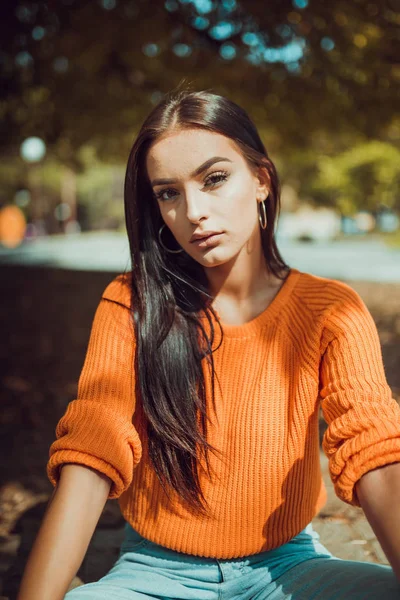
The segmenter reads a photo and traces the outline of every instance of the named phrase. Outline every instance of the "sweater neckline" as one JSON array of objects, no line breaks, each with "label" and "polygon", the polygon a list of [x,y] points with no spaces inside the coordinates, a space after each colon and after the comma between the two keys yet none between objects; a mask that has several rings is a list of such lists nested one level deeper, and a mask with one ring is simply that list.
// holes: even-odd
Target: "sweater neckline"
[{"label": "sweater neckline", "polygon": [[237,338],[241,338],[256,334],[264,325],[272,320],[279,312],[288,300],[301,274],[299,270],[294,268],[290,268],[289,272],[275,296],[266,308],[258,315],[249,321],[238,325],[224,323],[221,319],[217,310],[214,309],[219,320],[223,331],[224,337]]}]

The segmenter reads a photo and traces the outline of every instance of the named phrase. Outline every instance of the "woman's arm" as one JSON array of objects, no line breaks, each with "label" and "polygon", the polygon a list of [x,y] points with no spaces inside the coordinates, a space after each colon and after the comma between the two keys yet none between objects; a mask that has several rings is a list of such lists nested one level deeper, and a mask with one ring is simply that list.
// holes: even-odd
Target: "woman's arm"
[{"label": "woman's arm", "polygon": [[96,470],[76,464],[67,464],[62,467],[59,482],[50,500],[27,562],[18,595],[16,600],[62,600],[73,578],[81,565],[109,494],[111,480]]},{"label": "woman's arm", "polygon": [[362,476],[356,484],[356,491],[359,501],[372,528],[381,546],[397,577],[400,582],[400,461],[377,469],[372,470]]}]

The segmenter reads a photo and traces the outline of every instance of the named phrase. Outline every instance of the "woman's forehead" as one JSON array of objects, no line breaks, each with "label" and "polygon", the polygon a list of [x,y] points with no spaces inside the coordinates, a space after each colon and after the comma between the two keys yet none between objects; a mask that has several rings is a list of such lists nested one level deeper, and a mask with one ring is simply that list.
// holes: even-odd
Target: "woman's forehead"
[{"label": "woman's forehead", "polygon": [[[226,157],[233,161],[237,161],[240,154],[233,140],[220,134],[198,129],[192,129],[188,130],[182,130],[169,134],[158,140],[151,146],[147,154],[146,161],[146,165],[150,178],[155,172],[159,176],[172,177],[171,171],[178,167],[180,172],[186,171],[191,172],[211,157],[216,156]],[[159,173],[161,169],[164,173]]]}]

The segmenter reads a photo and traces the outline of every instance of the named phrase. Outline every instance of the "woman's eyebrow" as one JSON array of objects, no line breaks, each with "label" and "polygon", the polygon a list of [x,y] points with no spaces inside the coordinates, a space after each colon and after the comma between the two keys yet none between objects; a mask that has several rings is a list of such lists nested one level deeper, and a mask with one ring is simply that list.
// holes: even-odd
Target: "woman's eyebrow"
[{"label": "woman's eyebrow", "polygon": [[[197,168],[195,170],[190,176],[192,178],[197,176],[214,164],[218,162],[226,161],[229,162],[233,162],[229,158],[216,156],[209,159]],[[170,184],[178,182],[174,179],[154,179],[151,183],[152,187],[153,186]]]}]

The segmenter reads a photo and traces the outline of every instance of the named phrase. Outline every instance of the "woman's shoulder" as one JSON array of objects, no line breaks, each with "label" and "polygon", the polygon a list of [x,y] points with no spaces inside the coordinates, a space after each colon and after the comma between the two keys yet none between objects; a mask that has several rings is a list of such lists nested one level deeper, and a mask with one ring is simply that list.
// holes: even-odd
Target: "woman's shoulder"
[{"label": "woman's shoulder", "polygon": [[304,301],[314,299],[316,302],[328,305],[333,305],[342,301],[351,299],[355,300],[360,298],[358,292],[348,283],[342,280],[322,276],[302,271],[297,286],[297,293]]},{"label": "woman's shoulder", "polygon": [[132,272],[122,273],[118,275],[109,283],[105,289],[102,294],[102,298],[108,300],[119,303],[127,308],[131,308],[131,278]]},{"label": "woman's shoulder", "polygon": [[321,329],[331,326],[331,322],[335,321],[335,330],[340,323],[343,324],[367,314],[368,310],[361,296],[350,284],[345,281],[312,274],[305,272],[301,272],[301,276],[298,279],[294,294],[296,304],[303,315],[305,310],[312,319],[313,323],[321,325]]}]

